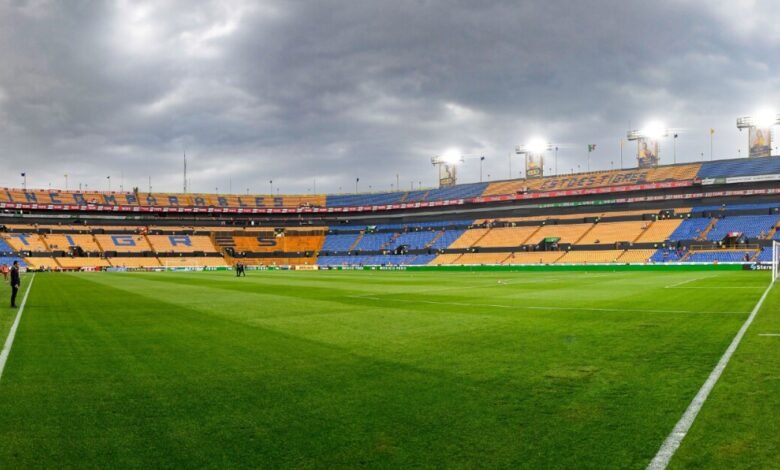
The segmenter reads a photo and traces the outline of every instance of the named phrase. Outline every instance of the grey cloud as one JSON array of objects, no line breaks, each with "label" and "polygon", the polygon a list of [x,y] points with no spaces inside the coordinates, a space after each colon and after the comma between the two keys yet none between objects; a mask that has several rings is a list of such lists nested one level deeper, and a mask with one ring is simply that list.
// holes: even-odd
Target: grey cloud
[{"label": "grey cloud", "polygon": [[[716,157],[734,157],[745,144],[733,119],[767,101],[777,103],[776,37],[762,32],[779,14],[769,1],[755,3],[688,1],[637,2],[526,1],[449,2],[428,0],[388,2],[278,2],[90,1],[56,2],[16,0],[0,3],[0,149],[7,168],[0,185],[18,186],[20,170],[29,172],[31,186],[63,185],[63,174],[94,187],[106,187],[106,176],[144,187],[151,172],[155,189],[172,191],[181,188],[181,154],[187,150],[194,190],[267,191],[269,178],[287,192],[319,191],[353,190],[356,176],[361,178],[362,189],[389,189],[398,172],[403,186],[435,183],[430,157],[453,145],[470,154],[486,154],[484,173],[494,179],[508,177],[510,149],[535,134],[545,135],[559,144],[559,170],[585,167],[586,145],[595,142],[594,169],[619,165],[619,141],[629,127],[656,117],[681,130],[677,148],[679,162],[709,157],[709,127],[715,127]],[[460,172],[464,182],[478,179],[478,159],[469,159]],[[743,25],[730,25],[730,12],[747,18]],[[671,141],[666,141],[663,160],[671,161]],[[633,148],[625,145],[624,161],[632,163]],[[520,161],[513,161],[513,177],[519,176]]]}]

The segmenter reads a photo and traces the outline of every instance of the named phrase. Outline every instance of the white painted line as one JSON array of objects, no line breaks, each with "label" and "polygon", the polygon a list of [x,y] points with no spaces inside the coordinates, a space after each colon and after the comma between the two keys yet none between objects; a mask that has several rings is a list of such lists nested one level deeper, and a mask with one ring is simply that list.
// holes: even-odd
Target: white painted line
[{"label": "white painted line", "polygon": [[780,333],[760,333],[762,334],[758,334],[758,336],[767,337],[780,337]]},{"label": "white painted line", "polygon": [[27,299],[35,277],[35,274],[33,273],[24,296],[13,324],[12,325],[5,343],[1,352],[0,353],[0,380],[1,378],[14,341],[17,329],[25,307]]},{"label": "white painted line", "polygon": [[763,289],[763,286],[700,286],[689,286],[671,287],[667,286],[666,289],[715,289],[719,290],[724,289]]},{"label": "white painted line", "polygon": [[702,407],[740,343],[744,335],[756,316],[773,285],[771,283],[767,288],[715,367],[667,438],[663,443],[655,456],[648,466],[648,470],[660,470],[665,469],[691,427]]},{"label": "white painted line", "polygon": [[586,311],[619,312],[652,313],[693,314],[745,314],[749,312],[721,311],[714,312],[710,311],[663,310],[635,309],[615,309],[605,308],[571,307],[538,306],[518,305],[492,304],[486,304],[421,300],[413,300],[384,297],[350,296],[352,298],[356,298],[384,302],[395,302],[419,304],[423,304],[446,305],[464,307],[481,307],[500,308],[518,310],[540,310],[563,311]]},{"label": "white painted line", "polygon": [[695,279],[690,279],[670,285],[669,285],[664,288],[673,288],[692,282],[699,280],[703,278],[693,278]]}]

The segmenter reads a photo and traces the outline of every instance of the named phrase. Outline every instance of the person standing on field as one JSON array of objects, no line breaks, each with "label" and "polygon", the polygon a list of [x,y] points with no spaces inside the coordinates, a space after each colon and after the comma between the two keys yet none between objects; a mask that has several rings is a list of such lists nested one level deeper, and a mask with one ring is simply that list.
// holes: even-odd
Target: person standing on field
[{"label": "person standing on field", "polygon": [[11,308],[17,308],[15,303],[17,294],[20,287],[20,279],[19,266],[18,261],[14,261],[11,268],[10,273],[10,284],[12,289],[11,300]]}]

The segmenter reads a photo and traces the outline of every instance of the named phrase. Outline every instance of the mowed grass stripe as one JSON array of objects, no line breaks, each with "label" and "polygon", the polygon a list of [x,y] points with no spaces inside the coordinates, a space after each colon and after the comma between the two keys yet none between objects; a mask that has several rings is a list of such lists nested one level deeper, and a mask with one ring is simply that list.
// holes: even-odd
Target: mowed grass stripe
[{"label": "mowed grass stripe", "polygon": [[[346,293],[364,291],[381,293],[383,276],[391,287],[399,273],[370,273],[368,289],[355,273],[331,291],[311,288],[321,274],[329,278],[341,273],[283,273],[285,277],[252,273],[246,280],[210,273],[161,275],[45,275],[37,279],[7,371],[9,381],[0,385],[0,413],[10,418],[1,424],[0,461],[23,465],[44,461],[60,465],[131,466],[433,466],[575,467],[590,461],[596,468],[645,466],[746,316],[673,314],[662,317],[631,313],[625,300],[626,311],[601,316],[586,312],[480,312],[480,307],[457,309],[434,305],[396,306],[337,299]],[[601,279],[622,287],[615,297],[666,305],[658,292],[620,273]],[[566,278],[554,292],[560,304],[577,305],[585,288],[579,276]],[[470,285],[466,276],[415,275],[416,288]],[[721,298],[722,309],[740,311],[746,294],[726,293]],[[503,289],[469,289],[474,300],[486,302]],[[750,282],[757,276],[739,273],[721,282]],[[282,280],[282,296],[264,289]],[[328,315],[305,315],[324,307],[334,307]],[[521,281],[534,274],[516,273],[508,277]],[[655,286],[672,280],[653,276]]]}]

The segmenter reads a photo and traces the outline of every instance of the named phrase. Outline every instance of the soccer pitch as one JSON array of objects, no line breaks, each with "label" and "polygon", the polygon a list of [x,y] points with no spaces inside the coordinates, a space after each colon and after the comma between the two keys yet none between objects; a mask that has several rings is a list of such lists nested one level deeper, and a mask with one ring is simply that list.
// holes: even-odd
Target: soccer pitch
[{"label": "soccer pitch", "polygon": [[[0,385],[0,461],[6,467],[54,466],[127,467],[355,467],[643,468],[650,462],[755,306],[770,281],[768,272],[626,272],[468,273],[366,271],[295,272],[272,271],[236,278],[230,273],[114,273],[36,274]],[[769,467],[776,463],[780,439],[777,416],[780,409],[780,335],[780,297],[773,289],[674,458],[670,467]],[[4,309],[1,336],[5,339],[16,312]],[[23,294],[33,275],[24,277]]]}]

